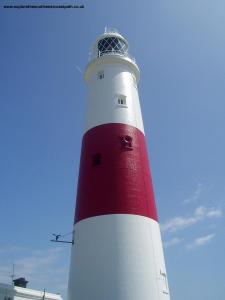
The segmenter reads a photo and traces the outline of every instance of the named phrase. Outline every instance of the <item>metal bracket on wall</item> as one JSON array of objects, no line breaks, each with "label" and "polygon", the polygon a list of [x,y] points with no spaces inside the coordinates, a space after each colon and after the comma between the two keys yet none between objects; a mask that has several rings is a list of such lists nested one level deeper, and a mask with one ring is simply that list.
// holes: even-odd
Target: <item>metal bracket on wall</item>
[{"label": "metal bracket on wall", "polygon": [[54,238],[56,239],[52,239],[49,241],[53,242],[66,243],[74,244],[74,239],[71,241],[59,240],[60,236],[61,237],[63,236],[59,234],[51,234],[56,237]]}]

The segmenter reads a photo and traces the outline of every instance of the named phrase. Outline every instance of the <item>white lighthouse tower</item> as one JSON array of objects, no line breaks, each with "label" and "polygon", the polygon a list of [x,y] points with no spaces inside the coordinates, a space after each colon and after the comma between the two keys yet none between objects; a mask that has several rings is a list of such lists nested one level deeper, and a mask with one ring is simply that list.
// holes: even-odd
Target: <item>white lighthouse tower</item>
[{"label": "white lighthouse tower", "polygon": [[93,46],[91,59],[85,71],[85,78],[88,88],[86,128],[85,127],[82,145],[74,227],[74,243],[72,247],[68,294],[70,300],[169,300],[170,298],[160,232],[154,197],[145,139],[137,86],[139,79],[139,69],[134,59],[128,55],[128,43],[125,38],[113,29],[109,29],[97,39]]}]

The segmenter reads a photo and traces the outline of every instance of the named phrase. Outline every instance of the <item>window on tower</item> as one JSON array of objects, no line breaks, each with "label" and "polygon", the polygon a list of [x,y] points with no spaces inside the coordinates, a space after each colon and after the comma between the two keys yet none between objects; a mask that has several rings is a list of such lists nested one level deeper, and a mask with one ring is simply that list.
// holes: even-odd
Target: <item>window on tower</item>
[{"label": "window on tower", "polygon": [[121,145],[123,149],[128,150],[133,150],[132,141],[133,140],[131,136],[125,135],[127,136],[122,136],[121,139]]},{"label": "window on tower", "polygon": [[126,103],[126,101],[124,99],[118,98],[118,104],[123,105],[127,104]]},{"label": "window on tower", "polygon": [[98,79],[103,79],[104,77],[104,71],[99,71],[98,74]]},{"label": "window on tower", "polygon": [[99,153],[95,153],[92,157],[92,164],[93,166],[97,166],[101,164],[101,154]]},{"label": "window on tower", "polygon": [[122,95],[118,95],[120,96],[117,96],[117,103],[118,105],[123,107],[127,107],[127,105],[126,96]]}]

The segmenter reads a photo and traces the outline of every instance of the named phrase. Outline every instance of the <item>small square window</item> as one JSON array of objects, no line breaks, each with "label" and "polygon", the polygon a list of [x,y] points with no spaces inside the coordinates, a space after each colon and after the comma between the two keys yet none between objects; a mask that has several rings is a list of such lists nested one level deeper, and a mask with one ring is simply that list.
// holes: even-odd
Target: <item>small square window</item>
[{"label": "small square window", "polygon": [[124,99],[118,98],[118,104],[122,105],[126,105],[126,100]]},{"label": "small square window", "polygon": [[118,105],[123,106],[127,107],[125,106],[127,105],[126,96],[121,95],[117,97],[117,101]]},{"label": "small square window", "polygon": [[101,164],[101,154],[99,153],[97,153],[93,155],[92,158],[92,164],[93,166],[97,166]]},{"label": "small square window", "polygon": [[127,136],[122,136],[121,139],[121,144],[122,148],[127,150],[131,150],[133,149],[132,144],[132,140],[133,140],[131,136],[125,135]]},{"label": "small square window", "polygon": [[98,74],[98,79],[103,79],[104,77],[104,71],[99,71]]}]

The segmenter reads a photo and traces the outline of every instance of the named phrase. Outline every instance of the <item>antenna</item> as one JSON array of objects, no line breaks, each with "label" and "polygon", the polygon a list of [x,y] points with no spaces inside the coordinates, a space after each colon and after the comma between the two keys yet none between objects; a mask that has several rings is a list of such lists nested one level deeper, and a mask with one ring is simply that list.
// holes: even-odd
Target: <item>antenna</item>
[{"label": "antenna", "polygon": [[45,300],[45,295],[46,291],[44,287],[43,293],[42,300]]},{"label": "antenna", "polygon": [[14,280],[13,282],[15,275],[14,273],[15,269],[15,265],[13,262],[12,269],[12,276],[11,274],[12,281],[12,285],[14,285]]}]

